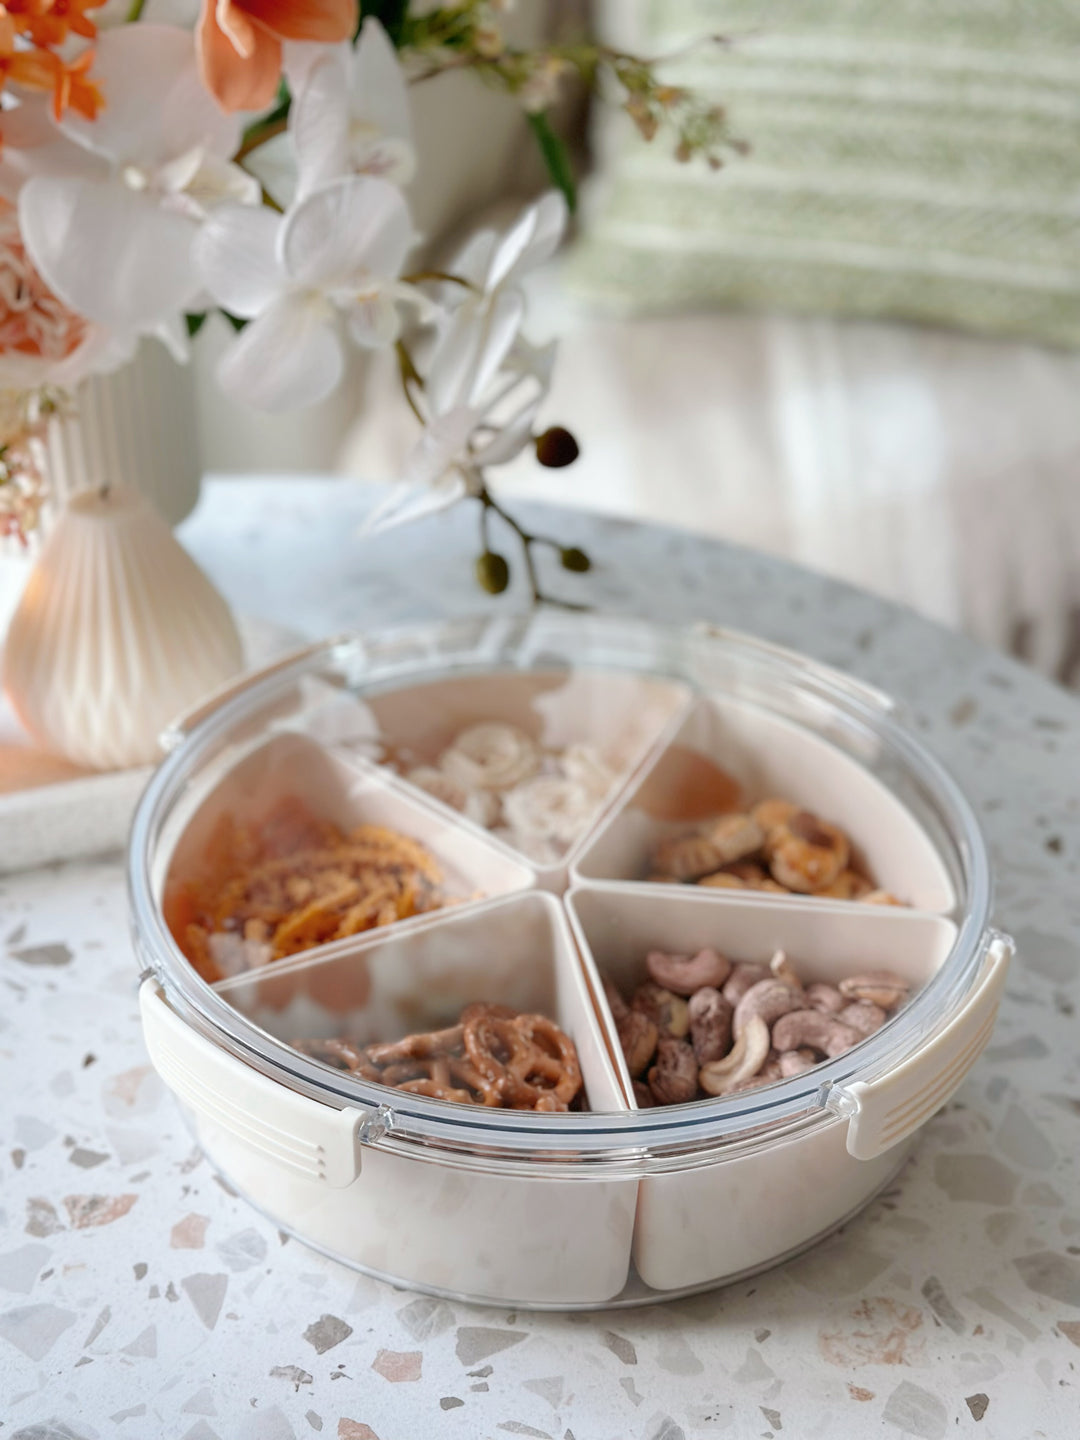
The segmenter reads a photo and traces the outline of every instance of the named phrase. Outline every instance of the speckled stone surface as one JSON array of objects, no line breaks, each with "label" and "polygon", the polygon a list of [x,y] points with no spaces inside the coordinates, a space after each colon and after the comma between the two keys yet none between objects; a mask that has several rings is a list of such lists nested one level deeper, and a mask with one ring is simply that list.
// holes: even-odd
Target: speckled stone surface
[{"label": "speckled stone surface", "polygon": [[[674,621],[706,618],[754,631],[842,666],[892,691],[971,795],[987,831],[998,873],[998,920],[1020,943],[994,1040],[952,1104],[928,1125],[923,1142],[892,1188],[840,1234],[787,1267],[715,1294],[639,1311],[561,1317],[487,1310],[409,1294],[355,1274],[287,1239],[214,1178],[149,1064],[141,1041],[121,863],[118,856],[4,878],[0,892],[0,1439],[278,1440],[319,1435],[349,1440],[524,1436],[555,1440],[689,1440],[693,1437],[1047,1437],[1068,1440],[1080,1433],[1080,904],[1080,703],[1004,659],[866,596],[774,562],[685,535],[559,512],[543,522],[595,556],[590,578],[561,577],[566,589],[606,608]],[[469,574],[476,518],[464,511],[375,543],[354,536],[371,493],[331,483],[213,483],[182,534],[239,610],[312,634],[478,609],[479,601]]]}]

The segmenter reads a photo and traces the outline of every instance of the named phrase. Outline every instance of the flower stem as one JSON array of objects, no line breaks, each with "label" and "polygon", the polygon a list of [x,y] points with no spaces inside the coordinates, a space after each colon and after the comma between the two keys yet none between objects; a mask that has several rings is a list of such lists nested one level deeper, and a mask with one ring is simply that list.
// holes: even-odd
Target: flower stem
[{"label": "flower stem", "polygon": [[541,588],[531,547],[536,544],[546,544],[561,548],[556,541],[530,533],[495,500],[485,484],[481,488],[477,497],[481,502],[484,517],[482,533],[486,536],[486,515],[489,510],[498,515],[518,536],[520,542],[533,605],[545,604],[558,608],[575,611],[586,611],[589,607],[580,603],[566,600],[546,594]]},{"label": "flower stem", "polygon": [[145,4],[145,0],[132,0],[125,18],[125,23],[129,24],[137,22],[141,17]]},{"label": "flower stem", "polygon": [[[270,140],[286,132],[289,118],[285,116],[254,127],[243,142],[233,158],[235,164],[241,164],[245,158]],[[141,8],[145,0],[134,0],[134,4]]]}]

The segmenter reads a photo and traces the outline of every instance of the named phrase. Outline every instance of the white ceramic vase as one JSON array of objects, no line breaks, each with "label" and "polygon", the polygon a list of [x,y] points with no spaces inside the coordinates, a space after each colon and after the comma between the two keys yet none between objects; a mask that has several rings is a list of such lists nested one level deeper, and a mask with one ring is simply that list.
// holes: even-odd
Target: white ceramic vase
[{"label": "white ceramic vase", "polygon": [[144,340],[133,360],[114,373],[87,379],[75,390],[71,411],[51,421],[44,440],[46,471],[52,496],[59,505],[82,490],[113,486],[140,491],[172,526],[191,512],[198,498],[202,469],[201,452],[194,379],[190,365],[179,365],[160,342]]},{"label": "white ceramic vase", "polygon": [[148,763],[156,757],[157,737],[172,719],[236,673],[242,665],[242,646],[235,622],[223,598],[178,543],[167,524],[143,497],[129,489],[83,491],[72,497],[52,528],[11,622],[4,654],[4,687],[19,718],[38,744],[82,765],[108,770]]}]

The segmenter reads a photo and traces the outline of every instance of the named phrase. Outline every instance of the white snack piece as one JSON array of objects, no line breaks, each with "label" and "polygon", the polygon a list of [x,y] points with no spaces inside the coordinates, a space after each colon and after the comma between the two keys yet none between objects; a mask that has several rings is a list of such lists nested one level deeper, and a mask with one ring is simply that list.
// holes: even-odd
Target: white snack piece
[{"label": "white snack piece", "polygon": [[598,801],[604,798],[614,786],[618,777],[616,772],[604,759],[600,752],[594,747],[584,743],[577,743],[567,747],[558,760],[566,778],[581,785],[594,800]]},{"label": "white snack piece", "polygon": [[525,732],[512,725],[500,723],[482,723],[468,728],[459,734],[451,747],[440,758],[438,767],[467,789],[503,790],[532,777],[540,769],[541,757],[539,748]]},{"label": "white snack piece", "polygon": [[516,787],[504,796],[503,807],[508,827],[523,837],[551,839],[566,845],[574,841],[594,811],[596,802],[583,785],[556,775],[542,775]]},{"label": "white snack piece", "polygon": [[444,771],[434,766],[418,766],[406,773],[404,778],[410,783],[484,828],[490,828],[498,824],[501,817],[501,805],[498,795],[491,791],[469,789]]}]

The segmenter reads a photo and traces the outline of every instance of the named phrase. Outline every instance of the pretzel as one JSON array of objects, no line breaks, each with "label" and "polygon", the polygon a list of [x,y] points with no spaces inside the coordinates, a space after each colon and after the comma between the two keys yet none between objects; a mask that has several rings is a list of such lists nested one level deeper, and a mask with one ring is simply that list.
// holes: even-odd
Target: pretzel
[{"label": "pretzel", "polygon": [[364,1079],[428,1097],[496,1108],[532,1109],[550,1113],[567,1111],[582,1092],[582,1074],[573,1041],[548,1018],[538,1014],[520,1014],[506,1005],[477,1002],[463,1008],[458,1024],[441,1030],[408,1035],[397,1041],[358,1046],[346,1039],[296,1041],[296,1047],[327,1064],[359,1074]]}]

